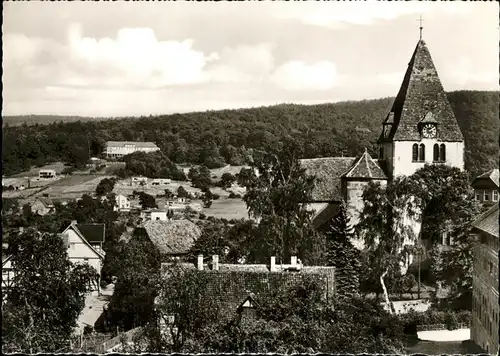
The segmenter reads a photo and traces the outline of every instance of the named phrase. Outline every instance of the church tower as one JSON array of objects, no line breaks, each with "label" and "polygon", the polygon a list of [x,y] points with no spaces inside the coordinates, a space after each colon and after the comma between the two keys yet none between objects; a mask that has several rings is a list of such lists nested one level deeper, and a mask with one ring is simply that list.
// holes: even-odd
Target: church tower
[{"label": "church tower", "polygon": [[383,123],[383,129],[378,141],[380,152],[380,159],[384,159],[390,179],[398,175],[410,175],[426,164],[446,164],[453,167],[464,168],[464,138],[461,132],[434,65],[430,54],[424,41],[420,39],[411,58],[398,94],[389,113]]}]

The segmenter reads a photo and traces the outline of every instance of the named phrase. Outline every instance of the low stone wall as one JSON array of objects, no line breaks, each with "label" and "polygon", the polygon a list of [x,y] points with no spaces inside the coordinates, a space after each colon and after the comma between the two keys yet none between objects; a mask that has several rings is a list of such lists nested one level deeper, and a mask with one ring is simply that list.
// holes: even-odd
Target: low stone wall
[{"label": "low stone wall", "polygon": [[[417,325],[417,332],[424,331],[446,330],[448,330],[446,324],[432,324],[430,325]],[[457,324],[457,327],[452,330],[461,329],[467,329],[470,327],[470,323],[459,323],[461,324]]]}]

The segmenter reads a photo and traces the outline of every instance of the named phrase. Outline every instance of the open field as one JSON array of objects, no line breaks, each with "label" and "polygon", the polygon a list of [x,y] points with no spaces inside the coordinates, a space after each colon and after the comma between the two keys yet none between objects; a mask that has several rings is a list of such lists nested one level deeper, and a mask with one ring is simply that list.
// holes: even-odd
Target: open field
[{"label": "open field", "polygon": [[217,218],[234,219],[249,219],[248,214],[246,206],[244,202],[240,199],[223,199],[223,198],[214,201],[209,209],[203,208],[203,213],[208,216],[213,216]]},{"label": "open field", "polygon": [[22,172],[14,175],[11,177],[38,177],[39,171],[43,169],[54,169],[58,175],[59,174],[60,174],[65,167],[63,163],[61,162],[57,162],[52,164],[41,166],[43,167],[34,167],[32,168],[28,171]]}]

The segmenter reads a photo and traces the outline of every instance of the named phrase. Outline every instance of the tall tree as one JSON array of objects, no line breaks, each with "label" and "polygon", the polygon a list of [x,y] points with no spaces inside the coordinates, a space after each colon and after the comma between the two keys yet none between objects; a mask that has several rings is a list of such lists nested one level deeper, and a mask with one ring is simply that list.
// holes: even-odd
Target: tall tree
[{"label": "tall tree", "polygon": [[247,191],[243,198],[246,204],[250,216],[259,221],[259,242],[255,241],[261,250],[260,259],[267,259],[270,253],[277,256],[282,261],[289,260],[290,256],[297,254],[305,261],[313,263],[318,261],[318,251],[314,249],[319,238],[311,223],[312,212],[307,209],[306,202],[310,201],[315,178],[307,175],[299,161],[300,151],[293,140],[289,140],[274,152],[256,152],[253,158],[251,175],[240,182],[246,185]]},{"label": "tall tree", "polygon": [[364,207],[360,215],[360,221],[357,227],[359,234],[364,240],[367,251],[373,258],[375,263],[372,267],[374,271],[379,277],[380,284],[382,288],[386,304],[391,306],[385,280],[389,274],[395,273],[396,269],[409,263],[411,248],[416,242],[418,237],[412,224],[408,224],[407,219],[419,219],[418,209],[410,192],[410,184],[407,177],[398,177],[383,188],[379,183],[370,182],[363,192]]},{"label": "tall tree", "polygon": [[11,352],[33,353],[42,352],[56,352],[69,349],[69,341],[79,315],[84,306],[86,293],[97,281],[97,272],[87,264],[73,265],[68,259],[65,246],[62,238],[55,234],[41,233],[33,229],[27,229],[23,234],[11,236],[8,241],[14,275],[12,289],[6,293],[5,302],[2,306],[2,352]]},{"label": "tall tree", "polygon": [[353,245],[351,241],[354,236],[354,230],[350,223],[350,220],[344,203],[341,203],[337,214],[330,222],[328,227],[325,233],[326,237],[325,242],[326,252],[325,261],[327,265],[336,267],[336,279],[337,289],[339,296],[351,298],[359,293],[359,280],[358,273],[360,268],[359,255],[358,251]]}]

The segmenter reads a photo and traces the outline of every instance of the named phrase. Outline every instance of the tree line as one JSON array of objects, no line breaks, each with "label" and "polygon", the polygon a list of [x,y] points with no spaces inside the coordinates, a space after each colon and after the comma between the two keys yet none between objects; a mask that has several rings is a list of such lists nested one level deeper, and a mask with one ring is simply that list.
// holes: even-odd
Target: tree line
[{"label": "tree line", "polygon": [[[375,156],[377,151],[374,144],[380,133],[381,125],[392,103],[392,97],[374,100],[353,101],[330,104],[304,105],[287,104],[249,109],[225,110],[131,118],[65,122],[59,117],[53,118],[59,121],[44,125],[40,124],[15,126],[4,125],[3,154],[3,173],[8,175],[56,161],[62,161],[77,167],[84,165],[90,157],[100,155],[104,150],[106,141],[151,141],[157,144],[166,158],[172,162],[205,165],[209,168],[221,167],[226,164],[239,165],[245,164],[255,149],[274,150],[288,137],[293,137],[302,149],[302,158],[333,156],[357,156],[366,147]],[[466,141],[466,168],[474,174],[498,166],[498,92],[460,91],[450,93],[448,96]]]}]

